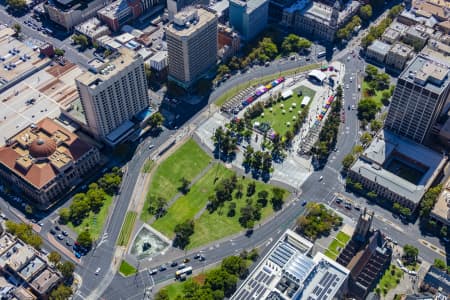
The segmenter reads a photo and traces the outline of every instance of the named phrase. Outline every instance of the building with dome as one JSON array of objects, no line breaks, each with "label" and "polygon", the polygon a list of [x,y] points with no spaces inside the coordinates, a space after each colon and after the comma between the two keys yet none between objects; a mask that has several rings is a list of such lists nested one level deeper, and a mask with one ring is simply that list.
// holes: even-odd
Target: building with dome
[{"label": "building with dome", "polygon": [[29,126],[7,140],[6,145],[0,148],[0,177],[17,188],[30,199],[33,206],[45,210],[58,200],[57,197],[64,194],[84,175],[96,166],[100,158],[98,150],[92,146],[79,139],[77,135],[67,130],[49,118],[45,118],[38,123]]}]

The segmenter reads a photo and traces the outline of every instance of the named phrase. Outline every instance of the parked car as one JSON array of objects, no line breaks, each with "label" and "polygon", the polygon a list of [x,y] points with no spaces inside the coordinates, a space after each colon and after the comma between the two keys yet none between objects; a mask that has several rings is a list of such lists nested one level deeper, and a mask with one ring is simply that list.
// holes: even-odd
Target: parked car
[{"label": "parked car", "polygon": [[165,271],[167,268],[168,267],[164,264],[160,266],[159,269],[160,272]]},{"label": "parked car", "polygon": [[68,232],[66,231],[62,231],[62,233],[64,236],[68,236]]},{"label": "parked car", "polygon": [[53,235],[57,234],[55,233],[57,232],[53,229],[50,229],[50,233]]},{"label": "parked car", "polygon": [[200,254],[199,261],[204,261],[205,260],[205,256],[201,255]]},{"label": "parked car", "polygon": [[65,238],[60,234],[58,236],[57,234],[57,238],[60,240],[63,240]]},{"label": "parked car", "polygon": [[57,231],[60,231],[60,227],[58,225],[53,228]]},{"label": "parked car", "polygon": [[74,244],[69,240],[66,240],[66,245],[70,247]]},{"label": "parked car", "polygon": [[302,203],[302,206],[304,206],[308,203],[307,202],[305,199]]}]

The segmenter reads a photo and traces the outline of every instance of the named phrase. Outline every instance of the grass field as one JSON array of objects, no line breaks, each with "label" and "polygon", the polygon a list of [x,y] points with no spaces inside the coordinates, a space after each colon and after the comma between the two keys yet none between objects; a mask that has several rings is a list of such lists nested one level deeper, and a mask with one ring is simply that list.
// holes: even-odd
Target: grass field
[{"label": "grass field", "polygon": [[105,199],[104,204],[100,210],[97,214],[90,212],[88,217],[84,219],[81,225],[75,226],[70,222],[66,225],[78,234],[88,229],[93,239],[96,240],[99,236],[103,229],[104,224],[108,216],[109,208],[113,201],[113,197],[107,194]]},{"label": "grass field", "polygon": [[[386,295],[388,291],[394,288],[398,285],[398,281],[400,281],[403,276],[403,271],[394,265],[390,265],[390,267],[386,270],[379,283],[377,287],[382,295]],[[394,275],[391,274],[394,273]]]},{"label": "grass field", "polygon": [[127,276],[129,276],[135,274],[137,271],[137,269],[128,263],[124,260],[122,260],[119,271],[122,275]]},{"label": "grass field", "polygon": [[323,253],[327,256],[335,260],[350,239],[350,236],[341,231],[340,231],[329,245],[327,250]]},{"label": "grass field", "polygon": [[[179,198],[168,210],[167,214],[153,223],[152,226],[159,231],[171,238],[174,236],[173,231],[176,225],[187,220],[193,219],[200,210],[205,207],[208,201],[208,197],[214,193],[214,180],[217,174],[218,179],[217,182],[224,178],[229,178],[234,172],[220,164],[214,166],[197,182],[193,186],[188,194]],[[236,204],[236,214],[233,218],[227,216],[229,202],[225,204],[224,208],[218,210],[211,214],[205,210],[199,218],[195,221],[195,232],[191,237],[191,241],[187,248],[191,249],[238,232],[243,230],[238,221],[240,208],[246,205],[246,199],[249,198],[256,202],[258,192],[264,190],[268,191],[270,200],[272,186],[256,181],[256,193],[250,197],[243,196],[240,200],[233,197],[233,200]],[[269,200],[267,206],[262,209],[261,214],[261,220],[272,214],[273,210]],[[239,178],[237,182],[242,183],[244,195],[247,185],[253,180]],[[289,194],[285,192],[285,198]]]},{"label": "grass field", "polygon": [[363,81],[362,86],[362,96],[365,98],[371,98],[375,100],[379,108],[383,107],[382,100],[381,102],[382,94],[385,91],[389,91],[389,88],[385,90],[377,91],[376,89],[375,94],[376,95],[370,96],[368,96],[367,91],[369,89],[368,87],[368,83],[365,81]]},{"label": "grass field", "polygon": [[178,189],[181,184],[180,181],[183,177],[189,180],[191,180],[203,170],[209,163],[211,159],[196,143],[192,138],[183,145],[164,161],[160,165],[153,176],[147,196],[147,199],[141,214],[141,219],[145,222],[149,221],[152,217],[148,212],[148,207],[149,205],[148,198],[153,196],[156,197],[163,197],[168,201],[178,193]]},{"label": "grass field", "polygon": [[[314,91],[304,86],[302,86],[295,90],[293,96],[292,96],[284,101],[282,101],[271,107],[272,111],[271,112],[269,107],[264,110],[264,116],[259,116],[254,120],[260,122],[265,122],[269,123],[274,130],[281,135],[285,135],[289,128],[286,124],[286,122],[290,122],[292,127],[293,121],[294,123],[293,116],[298,117],[298,111],[303,110],[300,105],[302,101],[305,96],[309,96],[311,99],[310,104],[314,97],[315,93]],[[302,90],[302,96],[298,96],[296,90]],[[295,103],[296,107],[291,106]],[[284,109],[285,113],[282,113]],[[292,108],[292,111],[289,109]]]},{"label": "grass field", "polygon": [[117,241],[117,245],[123,246],[127,245],[135,223],[135,221],[137,217],[137,213],[132,211],[128,211],[127,213],[123,224]]},{"label": "grass field", "polygon": [[173,230],[178,223],[181,223],[187,220],[193,219],[197,212],[201,210],[206,204],[208,200],[208,196],[212,194],[214,190],[214,182],[216,171],[219,178],[229,177],[233,172],[222,167],[215,165],[215,166],[208,171],[205,175],[192,186],[188,194],[181,197],[168,209],[167,214],[155,221],[151,226],[171,238],[174,236]]},{"label": "grass field", "polygon": [[310,70],[319,68],[320,64],[317,63],[305,66],[304,66],[279,73],[274,74],[251,80],[241,84],[229,90],[216,100],[215,103],[216,105],[221,106],[225,103],[231,98],[242,90],[250,86],[258,84],[265,84],[269,82],[282,76],[287,76],[292,75],[299,72],[304,72]]}]

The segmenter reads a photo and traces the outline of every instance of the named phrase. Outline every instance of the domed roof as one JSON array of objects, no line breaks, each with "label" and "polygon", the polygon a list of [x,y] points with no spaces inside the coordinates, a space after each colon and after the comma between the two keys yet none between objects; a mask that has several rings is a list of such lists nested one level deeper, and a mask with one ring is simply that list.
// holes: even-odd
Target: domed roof
[{"label": "domed roof", "polygon": [[31,155],[35,158],[47,157],[54,153],[56,150],[56,143],[53,139],[45,138],[36,138],[31,144],[29,148],[30,155]]}]

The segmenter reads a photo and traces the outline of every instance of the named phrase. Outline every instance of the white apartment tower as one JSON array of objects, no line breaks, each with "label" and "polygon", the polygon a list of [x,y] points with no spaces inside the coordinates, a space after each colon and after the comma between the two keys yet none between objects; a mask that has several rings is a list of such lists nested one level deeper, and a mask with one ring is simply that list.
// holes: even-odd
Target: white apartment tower
[{"label": "white apartment tower", "polygon": [[122,49],[109,59],[92,68],[94,72],[86,72],[76,78],[76,82],[81,101],[89,129],[96,138],[103,139],[109,134],[129,120],[135,115],[149,106],[150,102],[148,94],[143,60],[141,56],[127,49]]},{"label": "white apartment tower", "polygon": [[174,18],[174,22],[167,28],[168,59],[169,65],[169,78],[185,88],[189,88],[191,86],[212,67],[216,64],[218,47],[218,19],[216,15],[204,9],[192,9],[192,8],[176,14]]}]

